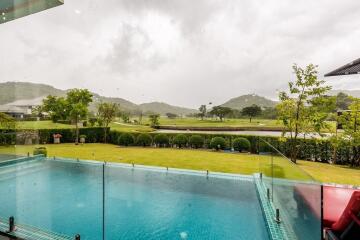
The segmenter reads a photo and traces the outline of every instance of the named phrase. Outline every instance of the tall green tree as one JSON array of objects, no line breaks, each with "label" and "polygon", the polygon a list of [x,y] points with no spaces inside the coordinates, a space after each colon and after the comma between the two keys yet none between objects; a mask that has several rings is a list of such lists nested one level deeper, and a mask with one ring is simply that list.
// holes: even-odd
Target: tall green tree
[{"label": "tall green tree", "polygon": [[339,92],[336,97],[336,104],[337,110],[345,110],[349,109],[349,107],[352,102],[352,98],[348,95],[342,92]]},{"label": "tall green tree", "polygon": [[241,113],[243,114],[241,115],[248,116],[249,118],[250,124],[252,120],[252,118],[253,118],[260,115],[262,111],[261,107],[257,106],[259,105],[254,104],[253,105],[246,107],[243,108]]},{"label": "tall green tree", "polygon": [[199,108],[199,113],[200,111],[199,115],[201,118],[202,121],[206,115],[207,111],[206,105],[201,105]]},{"label": "tall green tree", "polygon": [[107,130],[110,123],[115,119],[116,115],[119,110],[119,108],[118,104],[114,103],[101,102],[97,107],[97,116],[101,123],[104,128],[104,143],[108,142],[107,141]]},{"label": "tall green tree", "polygon": [[92,101],[92,97],[93,95],[86,89],[71,89],[67,94],[66,99],[69,116],[69,119],[73,121],[76,125],[76,136],[75,143],[78,144],[79,138],[79,129],[78,125],[80,120],[81,119],[86,117],[88,113],[88,109],[89,105]]},{"label": "tall green tree", "polygon": [[0,112],[0,129],[10,130],[14,130],[16,127],[16,122],[14,118],[9,115],[8,115],[4,113]]},{"label": "tall green tree", "polygon": [[160,115],[158,114],[153,114],[149,115],[150,126],[154,128],[158,127],[160,125],[159,118],[160,120]]},{"label": "tall green tree", "polygon": [[50,117],[53,122],[57,122],[59,120],[65,120],[68,118],[69,114],[68,104],[67,100],[63,97],[59,97],[50,95],[43,99],[43,100],[42,104],[39,109],[36,109],[39,111],[48,113]]},{"label": "tall green tree", "polygon": [[326,85],[324,80],[319,80],[317,76],[318,73],[317,66],[311,64],[303,68],[300,67],[295,64],[293,68],[296,79],[289,83],[289,92],[282,92],[279,94],[280,102],[277,106],[278,118],[284,125],[283,135],[288,134],[290,147],[290,156],[292,161],[296,163],[296,161],[300,146],[298,141],[299,135],[307,135],[314,131],[320,133],[322,128],[326,127],[325,119],[328,115],[328,111],[330,107],[327,106],[333,103],[325,97],[325,93],[331,89],[331,87]]},{"label": "tall green tree", "polygon": [[228,107],[216,106],[214,106],[210,112],[210,114],[217,116],[220,120],[220,121],[224,121],[222,120],[228,115],[232,113],[232,109]]},{"label": "tall green tree", "polygon": [[349,106],[349,110],[345,112],[340,116],[338,120],[342,125],[344,132],[343,134],[337,136],[336,144],[346,146],[351,148],[351,154],[350,165],[351,167],[356,166],[360,166],[360,98],[352,98],[352,102]]}]

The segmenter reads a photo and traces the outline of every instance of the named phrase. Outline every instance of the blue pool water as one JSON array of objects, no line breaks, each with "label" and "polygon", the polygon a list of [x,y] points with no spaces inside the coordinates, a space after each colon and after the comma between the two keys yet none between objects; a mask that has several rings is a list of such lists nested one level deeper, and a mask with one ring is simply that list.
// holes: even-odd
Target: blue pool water
[{"label": "blue pool water", "polygon": [[[69,161],[40,160],[0,167],[0,217],[5,218],[13,215],[18,223],[26,224],[72,236],[78,233],[82,239],[97,240],[103,237],[110,240],[125,239],[131,240],[136,239],[224,239],[265,240],[269,238],[254,184],[251,179],[230,177],[226,178],[176,172],[157,171],[141,168],[132,168],[116,165],[108,165],[103,169],[102,164],[80,163]],[[103,179],[103,170],[105,174]]]}]

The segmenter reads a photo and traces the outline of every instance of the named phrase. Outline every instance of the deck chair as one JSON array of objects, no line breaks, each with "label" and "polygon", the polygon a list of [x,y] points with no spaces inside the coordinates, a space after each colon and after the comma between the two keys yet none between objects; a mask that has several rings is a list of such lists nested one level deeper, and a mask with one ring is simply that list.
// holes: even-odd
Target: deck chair
[{"label": "deck chair", "polygon": [[342,213],[339,219],[331,224],[330,227],[325,227],[324,232],[325,230],[325,240],[360,240],[360,191],[354,191],[351,196],[349,201]]}]

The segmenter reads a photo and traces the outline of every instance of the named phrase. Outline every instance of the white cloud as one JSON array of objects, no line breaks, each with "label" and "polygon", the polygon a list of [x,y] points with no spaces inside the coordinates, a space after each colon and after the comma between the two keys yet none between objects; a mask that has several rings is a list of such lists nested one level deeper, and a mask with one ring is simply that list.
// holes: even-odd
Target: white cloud
[{"label": "white cloud", "polygon": [[[291,66],[294,62],[303,65],[310,63],[318,64],[321,75],[359,57],[360,53],[360,27],[358,19],[360,12],[360,2],[355,0],[307,0],[295,2],[291,0],[246,0],[242,1],[200,0],[196,1],[186,0],[147,0],[107,0],[106,4],[100,0],[71,0],[63,6],[11,22],[0,25],[0,35],[1,39],[0,52],[5,57],[0,58],[0,81],[28,81],[46,83],[62,88],[85,87],[105,95],[122,97],[137,102],[158,100],[180,105],[195,107],[209,101],[219,104],[232,97],[254,92],[276,99],[277,89],[284,89],[292,77]],[[335,88],[360,89],[359,75],[340,78],[329,78],[328,80]]]}]

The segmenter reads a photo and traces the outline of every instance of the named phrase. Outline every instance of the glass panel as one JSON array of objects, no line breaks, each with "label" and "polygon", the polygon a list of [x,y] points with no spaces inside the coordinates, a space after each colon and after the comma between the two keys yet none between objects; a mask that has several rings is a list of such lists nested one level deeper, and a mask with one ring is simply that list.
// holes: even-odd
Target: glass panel
[{"label": "glass panel", "polygon": [[62,0],[35,0],[37,1],[29,0],[1,0],[0,3],[0,24],[3,23],[10,21],[35,13],[46,10],[47,9],[58,6],[64,3],[64,1]]},{"label": "glass panel", "polygon": [[[9,217],[14,217],[17,229],[13,234],[22,237],[29,237],[25,234],[28,230],[30,234],[37,234],[37,239],[45,235],[53,236],[52,240],[57,236],[63,236],[56,239],[74,239],[75,234],[80,234],[81,239],[101,239],[102,235],[102,188],[103,184],[102,177],[103,168],[101,163],[93,164],[79,162],[72,160],[48,159],[40,157],[28,158],[28,161],[0,166],[0,211],[2,221],[6,223]],[[31,239],[35,239],[33,235]]]},{"label": "glass panel", "polygon": [[165,239],[254,239],[263,240],[269,239],[261,208],[257,199],[257,194],[252,177],[239,177],[219,176],[211,174],[207,176],[205,172],[165,170],[166,169],[119,165],[106,165],[105,212],[105,227],[106,239]]},{"label": "glass panel", "polygon": [[264,175],[263,180],[264,185],[270,190],[270,200],[274,209],[274,221],[277,221],[276,211],[279,211],[280,220],[279,224],[284,226],[287,236],[294,236],[298,239],[321,239],[321,198],[322,194],[321,189],[321,184],[315,181],[314,179],[281,153],[281,152],[268,142],[261,138],[262,143],[264,147],[269,149],[266,163],[261,169]]}]

